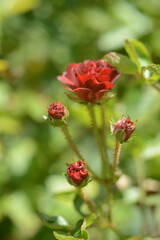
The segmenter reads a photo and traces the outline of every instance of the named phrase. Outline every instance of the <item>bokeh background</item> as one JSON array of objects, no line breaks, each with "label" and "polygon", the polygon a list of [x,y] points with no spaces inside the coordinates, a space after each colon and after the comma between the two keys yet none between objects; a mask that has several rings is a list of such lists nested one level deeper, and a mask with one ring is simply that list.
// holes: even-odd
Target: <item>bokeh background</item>
[{"label": "bokeh background", "polygon": [[[139,39],[147,46],[152,55],[154,63],[160,63],[160,0],[155,0],[98,0],[0,0],[0,134],[1,138],[0,147],[0,240],[48,240],[53,239],[52,230],[43,226],[38,216],[37,211],[53,215],[62,215],[71,225],[82,217],[75,211],[72,201],[74,196],[72,189],[66,181],[64,175],[66,168],[66,163],[70,162],[75,156],[68,147],[59,129],[54,129],[41,117],[46,114],[48,105],[58,100],[67,106],[70,112],[69,127],[76,142],[92,168],[99,171],[99,164],[98,153],[94,146],[88,115],[84,106],[71,102],[64,93],[65,91],[57,80],[57,75],[61,75],[69,63],[82,61],[86,59],[101,59],[107,52],[114,51],[126,54],[123,47],[125,39]],[[131,141],[123,146],[120,165],[123,170],[124,175],[118,185],[120,192],[115,201],[114,210],[114,218],[120,230],[127,236],[143,234],[144,218],[151,224],[150,231],[153,235],[160,222],[160,199],[158,194],[160,175],[160,134],[159,130],[160,122],[160,99],[159,94],[154,88],[129,76],[122,76],[117,81],[114,91],[118,95],[106,105],[106,117],[117,119],[124,115],[130,115],[133,120],[138,120],[136,133]],[[145,216],[140,212],[137,202],[141,198],[141,194],[146,189],[148,194],[144,203],[150,207]],[[88,188],[88,193],[95,198],[99,191],[97,184],[93,181]],[[90,229],[91,240],[101,239],[97,229]],[[113,138],[109,133],[108,140],[110,147],[109,154],[112,155]],[[65,190],[71,191],[68,195],[56,194]],[[115,235],[110,231],[110,239],[116,239]],[[153,223],[153,214],[155,218],[156,224]]]}]

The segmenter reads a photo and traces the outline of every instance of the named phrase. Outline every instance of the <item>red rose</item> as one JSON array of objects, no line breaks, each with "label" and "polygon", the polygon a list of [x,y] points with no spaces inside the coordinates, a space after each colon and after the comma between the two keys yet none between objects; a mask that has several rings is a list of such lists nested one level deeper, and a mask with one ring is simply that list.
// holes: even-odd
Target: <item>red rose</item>
[{"label": "red rose", "polygon": [[116,70],[115,68],[111,67],[108,63],[101,60],[96,61],[94,60],[85,60],[84,62],[80,63],[73,63],[68,66],[66,72],[64,72],[62,76],[58,76],[58,80],[67,85],[67,87],[64,87],[75,93],[80,99],[91,102],[95,102],[100,100],[105,93],[111,90],[114,86],[114,84],[113,84],[120,75]]},{"label": "red rose", "polygon": [[88,172],[85,168],[85,163],[81,160],[78,161],[70,164],[67,170],[67,176],[68,180],[72,185],[76,185],[78,186],[82,184],[83,182],[87,183],[88,177],[89,177]]},{"label": "red rose", "polygon": [[131,139],[131,136],[135,130],[136,127],[134,122],[129,119],[127,119],[123,117],[115,124],[114,129],[114,133],[117,139],[122,143],[125,141],[127,141],[130,137]]},{"label": "red rose", "polygon": [[59,119],[61,120],[65,115],[67,117],[68,116],[68,112],[66,108],[63,104],[56,102],[55,102],[51,104],[48,109],[48,115],[50,118]]}]

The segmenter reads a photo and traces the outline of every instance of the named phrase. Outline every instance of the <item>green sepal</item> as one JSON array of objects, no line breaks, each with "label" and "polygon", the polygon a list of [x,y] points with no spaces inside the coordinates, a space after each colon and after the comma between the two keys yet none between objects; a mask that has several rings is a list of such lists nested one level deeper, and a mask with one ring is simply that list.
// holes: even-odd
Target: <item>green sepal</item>
[{"label": "green sepal", "polygon": [[77,188],[82,188],[86,186],[87,184],[88,186],[88,183],[92,181],[92,180],[89,175],[88,175],[86,179],[84,179],[80,185],[75,184],[72,180],[68,175],[69,174],[65,174],[66,177],[68,182],[70,183],[68,184],[70,184]]},{"label": "green sepal", "polygon": [[101,99],[95,102],[89,102],[81,99],[74,94],[65,93],[68,97],[70,99],[75,102],[86,105],[89,103],[89,104],[91,103],[95,105],[99,105],[103,103],[108,101],[116,96],[116,94],[112,94],[108,96],[107,93],[107,92],[105,93]]},{"label": "green sepal", "polygon": [[62,126],[67,124],[68,123],[67,118],[66,116],[62,117],[62,119],[56,119],[50,116],[48,116],[48,118],[53,126],[56,127],[62,127]]},{"label": "green sepal", "polygon": [[95,104],[100,105],[106,102],[107,102],[116,96],[116,94],[112,94],[108,96],[107,93],[103,95],[103,96],[99,101],[95,102]]},{"label": "green sepal", "polygon": [[116,138],[116,140],[120,142],[121,143],[123,143],[125,138],[125,129],[121,129],[123,130],[116,130],[116,132],[114,134]]},{"label": "green sepal", "polygon": [[86,104],[89,102],[84,100],[83,100],[78,97],[78,96],[73,93],[65,93],[69,99],[75,102],[82,104]]}]

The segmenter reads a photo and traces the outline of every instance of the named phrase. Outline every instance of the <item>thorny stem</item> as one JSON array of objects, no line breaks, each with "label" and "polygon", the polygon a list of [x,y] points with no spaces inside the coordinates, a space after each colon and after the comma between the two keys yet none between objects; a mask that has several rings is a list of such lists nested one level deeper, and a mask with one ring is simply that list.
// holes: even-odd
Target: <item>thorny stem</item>
[{"label": "thorny stem", "polygon": [[62,126],[61,129],[63,133],[64,134],[67,141],[72,150],[77,156],[77,157],[83,161],[85,161],[81,154],[77,148],[77,147],[73,141],[68,129],[68,127],[66,124]]},{"label": "thorny stem", "polygon": [[[82,156],[74,142],[75,141],[73,141],[68,129],[68,127],[66,124],[62,126],[61,129],[63,133],[64,134],[67,141],[72,150],[76,155],[78,158],[85,162],[85,160],[83,156]],[[94,179],[95,179],[100,182],[102,182],[102,179],[98,177],[88,165],[87,164],[87,168],[92,175]]]},{"label": "thorny stem", "polygon": [[116,169],[119,163],[119,160],[121,148],[121,143],[115,138],[114,152],[113,155],[113,166],[111,174],[111,181],[109,185],[110,186],[106,186],[106,192],[108,192],[108,219],[111,224],[113,220],[112,217],[112,213],[113,197],[113,193],[112,189],[115,179],[115,177]]},{"label": "thorny stem", "polygon": [[114,148],[113,157],[113,162],[112,177],[112,181],[114,184],[114,179],[116,171],[116,169],[119,163],[119,161],[121,149],[122,144],[116,139],[116,136],[115,138]]},{"label": "thorny stem", "polygon": [[[106,138],[107,128],[106,124],[105,115],[104,103],[103,102],[100,106],[101,115],[102,125],[102,134],[101,132],[102,145],[103,149],[106,162],[105,164],[107,164],[106,167],[108,171],[106,172],[110,174],[109,167],[107,151],[107,145]],[[112,222],[112,203],[113,199],[112,188],[112,184],[111,184],[104,186],[106,187],[106,191],[108,194],[108,220],[111,224]],[[104,167],[106,166],[101,166]]]},{"label": "thorny stem", "polygon": [[82,188],[77,188],[77,192],[80,197],[81,197],[88,207],[88,208],[91,212],[92,213],[96,213],[97,212],[95,206],[94,207],[94,202],[86,196],[86,195]]},{"label": "thorny stem", "polygon": [[113,198],[112,187],[112,183],[108,186],[104,186],[106,187],[106,191],[108,194],[107,193],[108,197],[108,202],[107,200],[108,206],[108,221],[112,224],[113,219],[112,218],[112,212]]},{"label": "thorny stem", "polygon": [[94,105],[93,104],[89,104],[87,105],[89,113],[92,123],[93,130],[97,144],[97,146],[98,146],[101,157],[102,167],[102,176],[105,177],[107,172],[107,168],[106,161],[102,145],[100,135],[98,129],[96,120],[95,113]]},{"label": "thorny stem", "polygon": [[[107,129],[105,117],[105,108],[104,103],[101,103],[100,108],[101,113],[102,127],[102,132],[101,134],[102,138],[101,136],[102,140],[102,145],[104,153],[105,160],[106,160],[105,164],[107,164],[107,168],[109,168],[108,163],[107,147],[106,136]],[[103,165],[102,167],[104,167]]]},{"label": "thorny stem", "polygon": [[[105,119],[104,108],[102,109],[101,110],[102,119],[103,123],[103,132],[102,141],[101,140],[97,126],[94,109],[94,106],[92,105],[88,105],[88,108],[91,120],[92,120],[92,125],[94,133],[101,156],[102,167],[102,171],[103,177],[106,177],[108,168],[107,163],[107,157],[104,152],[104,145],[102,145],[102,142],[104,140],[105,136],[105,130],[106,126]],[[112,178],[110,184],[107,183],[109,182],[104,182],[105,187],[108,194],[108,215],[107,213],[108,220],[111,224],[112,222],[112,202],[113,198],[112,191]]]}]

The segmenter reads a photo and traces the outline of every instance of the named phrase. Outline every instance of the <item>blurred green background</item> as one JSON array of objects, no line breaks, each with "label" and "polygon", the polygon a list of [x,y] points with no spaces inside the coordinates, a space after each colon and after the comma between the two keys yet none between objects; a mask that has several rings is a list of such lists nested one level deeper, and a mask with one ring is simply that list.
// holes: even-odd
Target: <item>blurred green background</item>
[{"label": "blurred green background", "polygon": [[[59,100],[68,107],[70,113],[69,126],[75,140],[92,168],[99,171],[99,157],[94,145],[88,116],[84,106],[71,102],[64,93],[64,90],[56,79],[56,75],[61,75],[69,63],[82,61],[86,59],[101,59],[107,52],[116,51],[126,54],[123,48],[125,39],[139,39],[147,46],[152,55],[154,63],[160,63],[160,0],[155,0],[123,0],[0,0],[0,134],[1,138],[0,147],[0,240],[53,240],[52,231],[43,226],[36,211],[44,212],[51,215],[62,215],[71,225],[82,217],[75,210],[72,202],[74,195],[70,194],[59,197],[55,196],[58,192],[72,189],[66,181],[63,174],[66,170],[66,165],[74,156],[68,147],[59,129],[53,129],[41,116],[46,114],[48,105],[55,101]],[[133,140],[123,146],[120,165],[123,170],[124,175],[118,185],[121,194],[116,197],[114,209],[114,218],[120,230],[127,236],[138,235],[143,233],[144,220],[137,204],[141,194],[141,190],[147,191],[146,205],[153,207],[156,221],[160,223],[160,203],[158,195],[160,181],[160,134],[159,130],[160,122],[160,97],[158,92],[153,88],[129,76],[121,76],[117,82],[114,90],[117,94],[116,98],[110,101],[106,106],[106,114],[109,120],[113,116],[116,120],[123,115],[130,115],[132,120],[138,119],[137,130]],[[94,180],[88,187],[88,191],[91,196],[96,197],[100,190]],[[103,239],[96,229],[90,229],[90,240]],[[150,233],[154,233],[155,227],[152,216],[147,212],[147,220],[151,225]],[[109,155],[112,156],[113,137],[109,135],[108,140],[110,147]],[[111,232],[106,237],[115,240],[116,236]]]}]

